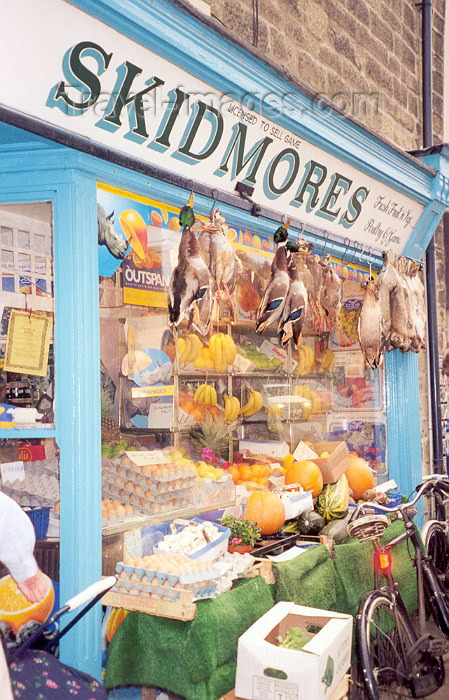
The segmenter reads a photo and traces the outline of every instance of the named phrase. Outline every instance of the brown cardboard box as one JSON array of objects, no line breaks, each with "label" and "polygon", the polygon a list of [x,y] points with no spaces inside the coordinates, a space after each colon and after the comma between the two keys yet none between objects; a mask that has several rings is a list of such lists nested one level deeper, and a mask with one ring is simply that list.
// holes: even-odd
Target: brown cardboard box
[{"label": "brown cardboard box", "polygon": [[346,442],[319,441],[313,446],[319,455],[325,452],[329,452],[329,456],[324,458],[319,457],[312,460],[319,466],[322,473],[324,484],[332,483],[336,482],[349,466],[349,461],[348,457],[349,451]]}]

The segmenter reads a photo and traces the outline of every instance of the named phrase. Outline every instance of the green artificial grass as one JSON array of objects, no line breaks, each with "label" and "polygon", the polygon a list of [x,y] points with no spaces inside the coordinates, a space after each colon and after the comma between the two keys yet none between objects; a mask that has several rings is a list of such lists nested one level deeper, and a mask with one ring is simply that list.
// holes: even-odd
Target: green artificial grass
[{"label": "green artificial grass", "polygon": [[[107,689],[127,685],[141,685],[161,687],[178,694],[189,700],[215,700],[233,688],[235,683],[237,644],[239,636],[278,601],[291,601],[302,605],[356,615],[360,601],[364,594],[373,588],[373,545],[369,542],[352,541],[335,547],[335,558],[331,559],[326,548],[320,544],[290,561],[274,565],[277,586],[269,586],[259,577],[243,581],[233,589],[211,600],[199,602],[195,620],[184,622],[137,613],[130,613],[120,626],[109,646],[105,682]],[[413,611],[417,606],[416,573],[408,553],[408,548],[413,549],[410,543],[404,542],[393,549],[393,571],[408,610]],[[386,531],[381,541],[386,543],[403,532],[403,521],[396,521]]]},{"label": "green artificial grass", "polygon": [[258,577],[246,581],[235,589],[227,592],[212,600],[199,602],[196,617],[191,621],[185,622],[138,613],[130,613],[120,626],[109,647],[105,683],[107,688],[129,685],[145,685],[161,687],[183,696],[188,700],[209,700],[217,698],[234,687],[237,642],[240,635],[274,605],[274,601],[268,586],[262,578]]}]

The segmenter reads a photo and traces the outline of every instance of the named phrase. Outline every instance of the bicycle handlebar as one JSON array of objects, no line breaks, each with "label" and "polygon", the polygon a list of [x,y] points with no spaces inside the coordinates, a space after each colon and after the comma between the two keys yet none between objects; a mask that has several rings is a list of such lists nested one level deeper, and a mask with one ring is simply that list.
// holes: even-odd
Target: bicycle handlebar
[{"label": "bicycle handlebar", "polygon": [[392,507],[387,507],[375,502],[366,502],[359,504],[350,519],[352,521],[356,519],[360,511],[365,507],[372,507],[387,513],[401,512],[409,508],[413,507],[426,490],[430,490],[433,484],[430,480],[428,480],[420,486],[417,494],[413,500],[406,503],[403,503],[398,506]]}]

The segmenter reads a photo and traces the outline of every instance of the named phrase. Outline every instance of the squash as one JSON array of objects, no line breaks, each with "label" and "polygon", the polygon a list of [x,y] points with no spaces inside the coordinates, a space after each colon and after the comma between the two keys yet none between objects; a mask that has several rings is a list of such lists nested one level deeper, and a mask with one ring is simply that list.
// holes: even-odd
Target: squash
[{"label": "squash", "polygon": [[344,518],[332,521],[329,523],[321,530],[320,535],[325,535],[333,539],[335,544],[342,544],[347,541],[350,537],[347,530],[347,526],[349,521],[350,516],[349,515]]},{"label": "squash", "polygon": [[326,525],[326,521],[324,519],[320,514],[315,511],[309,511],[311,512],[304,513],[299,516],[297,521],[298,525],[298,530],[301,534],[306,535],[317,535],[322,529]]},{"label": "squash", "polygon": [[288,469],[285,475],[285,484],[287,485],[295,483],[299,483],[305,491],[312,491],[312,496],[315,498],[320,494],[323,488],[323,479],[321,471],[315,462],[308,460],[294,462]]},{"label": "squash", "polygon": [[281,499],[277,495],[270,491],[266,490],[256,491],[249,496],[245,509],[244,517],[249,520],[256,523],[259,527],[262,535],[270,535],[279,531],[285,523],[285,509]]},{"label": "squash", "polygon": [[344,473],[337,482],[325,485],[317,500],[316,507],[317,512],[321,515],[328,521],[343,518],[347,513],[349,501],[349,488],[348,481]]},{"label": "squash", "polygon": [[348,455],[349,465],[345,473],[350,487],[353,493],[353,498],[357,501],[361,499],[363,494],[368,490],[373,488],[375,484],[373,474],[366,461],[361,458],[351,454]]}]

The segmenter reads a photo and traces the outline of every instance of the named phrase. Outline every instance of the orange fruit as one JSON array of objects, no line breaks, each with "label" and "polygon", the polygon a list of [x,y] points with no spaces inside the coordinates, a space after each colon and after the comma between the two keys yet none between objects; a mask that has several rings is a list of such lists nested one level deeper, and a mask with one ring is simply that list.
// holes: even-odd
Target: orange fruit
[{"label": "orange fruit", "polygon": [[162,226],[163,221],[162,217],[159,212],[158,212],[154,210],[151,213],[151,223],[156,226]]},{"label": "orange fruit", "polygon": [[160,255],[154,252],[152,254],[153,261],[152,265],[154,269],[161,269],[162,265],[162,259]]},{"label": "orange fruit", "polygon": [[178,218],[177,216],[172,216],[169,221],[168,226],[169,229],[175,231],[179,231],[181,227],[179,223]]},{"label": "orange fruit", "polygon": [[239,470],[236,466],[230,466],[228,470],[228,472],[231,476],[234,483],[236,483],[238,482],[240,477]]},{"label": "orange fruit", "polygon": [[240,478],[245,481],[247,481],[252,480],[253,474],[252,468],[251,466],[246,464],[241,464],[243,465],[239,465],[239,470]]},{"label": "orange fruit", "polygon": [[42,600],[36,603],[31,603],[21,592],[13,578],[9,575],[0,579],[0,621],[6,622],[12,629],[16,635],[23,626],[32,621],[42,624],[49,616],[53,607],[54,601],[54,592],[53,585],[50,579],[46,577],[48,584],[48,589],[46,594]]},{"label": "orange fruit", "polygon": [[151,269],[153,266],[153,255],[151,251],[147,250],[143,263],[143,266],[148,269]]}]

